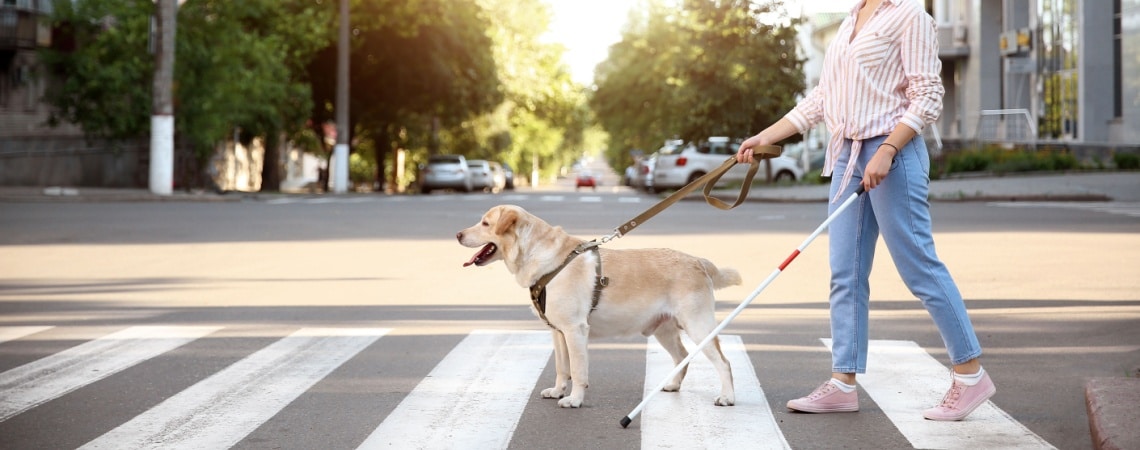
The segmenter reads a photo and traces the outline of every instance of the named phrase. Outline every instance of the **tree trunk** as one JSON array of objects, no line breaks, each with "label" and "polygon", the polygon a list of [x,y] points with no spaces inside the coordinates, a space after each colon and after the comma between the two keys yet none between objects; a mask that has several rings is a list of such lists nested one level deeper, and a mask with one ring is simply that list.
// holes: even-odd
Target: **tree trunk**
[{"label": "tree trunk", "polygon": [[281,176],[280,164],[281,146],[285,144],[284,133],[270,133],[265,137],[263,161],[261,175],[261,183],[259,192],[275,192],[280,190]]},{"label": "tree trunk", "polygon": [[392,147],[392,140],[390,137],[388,124],[385,124],[378,127],[374,144],[375,148],[375,160],[376,164],[374,184],[377,193],[385,193],[387,188],[387,178],[386,171],[387,157]]}]

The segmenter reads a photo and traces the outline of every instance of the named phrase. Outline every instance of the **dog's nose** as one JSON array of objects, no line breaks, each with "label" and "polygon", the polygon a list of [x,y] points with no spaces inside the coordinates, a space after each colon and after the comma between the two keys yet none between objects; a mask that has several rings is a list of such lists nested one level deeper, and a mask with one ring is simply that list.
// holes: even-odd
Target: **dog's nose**
[{"label": "dog's nose", "polygon": [[462,235],[463,237],[462,231],[456,234],[456,237],[458,241],[462,241]]}]

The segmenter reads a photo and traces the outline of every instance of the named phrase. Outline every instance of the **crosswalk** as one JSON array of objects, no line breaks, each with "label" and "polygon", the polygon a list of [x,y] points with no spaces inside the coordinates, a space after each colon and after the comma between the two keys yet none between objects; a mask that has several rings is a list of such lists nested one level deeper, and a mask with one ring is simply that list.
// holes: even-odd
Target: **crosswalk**
[{"label": "crosswalk", "polygon": [[[293,330],[83,444],[82,449],[131,449],[135,448],[210,449],[233,447],[351,359],[395,332],[392,328],[313,327]],[[457,448],[490,449],[509,447],[525,409],[533,402],[544,402],[534,394],[553,352],[548,331],[474,330],[465,335],[374,429],[367,431],[357,448]],[[638,419],[641,448],[790,448],[740,336],[723,334],[720,346],[732,364],[737,403],[732,407],[715,407],[711,400],[719,391],[719,380],[711,364],[703,357],[694,358],[681,392],[653,396]],[[989,402],[963,422],[950,423],[923,421],[919,412],[948,385],[948,369],[911,341],[871,341],[869,365],[875,368],[860,378],[860,385],[914,448],[1050,448],[1054,447]],[[225,326],[130,326],[0,373],[0,424],[54,400],[195,341],[219,333]],[[652,337],[645,342],[645,390],[652,389],[673,368],[669,356]],[[54,327],[0,327],[0,343],[18,343]],[[821,348],[831,345],[823,338]]]}]

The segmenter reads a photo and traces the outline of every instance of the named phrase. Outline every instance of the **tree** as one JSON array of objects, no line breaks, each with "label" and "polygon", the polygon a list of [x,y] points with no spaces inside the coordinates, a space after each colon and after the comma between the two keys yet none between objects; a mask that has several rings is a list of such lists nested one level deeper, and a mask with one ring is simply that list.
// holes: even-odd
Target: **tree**
[{"label": "tree", "polygon": [[[264,136],[270,140],[267,150],[276,150],[273,141],[279,134],[301,128],[311,108],[303,70],[315,49],[325,46],[332,38],[326,28],[330,15],[310,1],[300,0],[198,0],[186,2],[179,10],[175,69],[175,109],[177,138],[196,163],[189,171],[196,178],[217,144],[238,129],[246,143],[254,136]],[[149,20],[155,9],[153,2],[125,0],[86,0],[82,2],[58,2],[52,20],[75,44],[69,51],[44,51],[43,58],[60,82],[46,97],[55,108],[51,122],[67,121],[80,125],[88,136],[118,140],[143,137],[148,133],[154,58],[147,51]],[[271,152],[266,161],[277,160]]]},{"label": "tree", "polygon": [[[375,142],[375,156],[378,163],[377,182],[384,183],[383,162],[396,141],[426,143],[432,140],[434,123],[444,128],[457,127],[464,121],[493,109],[502,99],[487,30],[487,19],[480,8],[471,0],[361,0],[353,3],[351,20],[355,31],[351,48],[350,80],[351,86],[350,129]],[[314,108],[312,113],[314,127],[333,119],[335,86],[335,47],[329,46],[321,51],[308,69],[313,83]]]},{"label": "tree", "polygon": [[654,0],[646,3],[647,7],[633,15],[621,42],[613,46],[597,77],[597,89],[590,101],[602,126],[612,136],[608,153],[611,161],[623,160],[625,152],[635,148],[656,149],[668,138],[691,140],[720,135],[744,137],[776,121],[794,105],[795,95],[803,91],[802,61],[798,59],[793,21],[780,18],[780,4],[745,0],[686,0],[680,7]]}]

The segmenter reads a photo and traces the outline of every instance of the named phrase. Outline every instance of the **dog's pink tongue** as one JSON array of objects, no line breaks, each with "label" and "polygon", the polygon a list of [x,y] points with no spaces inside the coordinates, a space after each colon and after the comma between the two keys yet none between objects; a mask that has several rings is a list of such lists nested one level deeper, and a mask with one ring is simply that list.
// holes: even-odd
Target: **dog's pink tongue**
[{"label": "dog's pink tongue", "polygon": [[484,250],[482,249],[481,249],[473,255],[470,259],[470,260],[463,264],[463,267],[465,267],[476,264],[477,260],[479,260],[480,259],[482,255]]}]

